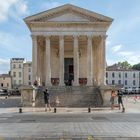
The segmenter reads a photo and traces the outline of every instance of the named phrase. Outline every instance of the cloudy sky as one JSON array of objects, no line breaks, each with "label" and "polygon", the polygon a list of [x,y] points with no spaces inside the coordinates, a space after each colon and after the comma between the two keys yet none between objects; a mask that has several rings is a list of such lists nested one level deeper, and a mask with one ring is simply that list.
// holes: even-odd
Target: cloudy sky
[{"label": "cloudy sky", "polygon": [[109,29],[107,41],[106,46],[107,44],[107,60],[108,66],[119,61],[123,61],[127,60],[131,64],[135,64],[140,62],[140,4],[140,0],[133,0],[135,1],[129,0],[0,0],[0,73],[5,73],[9,71],[9,62],[10,58],[15,57],[22,57],[28,59],[26,60],[31,60],[31,53],[32,45],[29,31],[23,20],[26,17],[49,9],[57,6],[65,4],[70,3],[101,14],[111,17],[115,20]]}]

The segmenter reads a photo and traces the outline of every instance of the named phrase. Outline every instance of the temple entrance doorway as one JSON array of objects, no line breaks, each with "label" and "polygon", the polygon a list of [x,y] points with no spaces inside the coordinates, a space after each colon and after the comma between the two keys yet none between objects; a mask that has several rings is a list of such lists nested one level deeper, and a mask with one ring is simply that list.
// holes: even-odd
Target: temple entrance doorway
[{"label": "temple entrance doorway", "polygon": [[73,62],[73,58],[64,58],[64,66],[65,64],[64,69],[65,67],[64,71],[64,75],[65,85],[70,86],[72,85],[72,81],[74,80],[74,69]]}]

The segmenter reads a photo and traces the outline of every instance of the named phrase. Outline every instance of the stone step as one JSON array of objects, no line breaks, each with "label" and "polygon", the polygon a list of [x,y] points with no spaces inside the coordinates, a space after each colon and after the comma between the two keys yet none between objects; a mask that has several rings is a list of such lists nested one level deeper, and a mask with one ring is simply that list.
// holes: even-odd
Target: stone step
[{"label": "stone step", "polygon": [[[51,106],[56,106],[56,103],[55,98],[56,100],[56,96],[58,96],[60,103],[61,104],[57,105],[59,107],[90,107],[88,106],[94,107],[98,107],[102,106],[102,99],[100,91],[97,87],[71,87],[73,86],[69,87],[67,86],[65,87],[49,87],[48,89],[50,94],[50,98]],[[36,100],[36,106],[44,106],[44,94],[43,92],[44,88],[43,88],[37,93]]]}]

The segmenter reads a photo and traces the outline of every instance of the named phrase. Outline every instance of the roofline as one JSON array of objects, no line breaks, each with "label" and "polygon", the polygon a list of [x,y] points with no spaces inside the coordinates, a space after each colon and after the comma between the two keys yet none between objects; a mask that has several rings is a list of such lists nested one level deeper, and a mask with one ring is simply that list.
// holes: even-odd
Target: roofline
[{"label": "roofline", "polygon": [[83,8],[70,4],[66,4],[64,5],[58,6],[54,8],[47,10],[44,11],[30,16],[24,18],[23,20],[26,22],[27,22],[29,18],[33,18],[40,15],[43,15],[44,13],[53,11],[57,9],[59,10],[60,9],[63,7],[74,7],[74,8],[83,10],[90,14],[95,14],[100,16],[104,18],[108,18],[108,22],[113,22],[111,21],[115,20],[107,16],[105,16],[101,14],[91,11],[87,9]]}]

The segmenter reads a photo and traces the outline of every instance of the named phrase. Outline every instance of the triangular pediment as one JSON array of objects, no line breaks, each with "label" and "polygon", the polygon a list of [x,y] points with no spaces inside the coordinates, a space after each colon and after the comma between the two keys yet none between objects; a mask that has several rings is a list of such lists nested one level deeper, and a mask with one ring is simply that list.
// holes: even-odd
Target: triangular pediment
[{"label": "triangular pediment", "polygon": [[55,22],[86,22],[91,21],[87,18],[85,18],[75,13],[63,13],[62,15],[56,16],[49,19],[46,21]]},{"label": "triangular pediment", "polygon": [[25,18],[25,22],[55,22],[111,22],[114,20],[110,18],[100,14],[98,14],[94,12],[78,7],[70,4],[65,4],[67,5],[60,6],[49,10],[32,16]]}]

